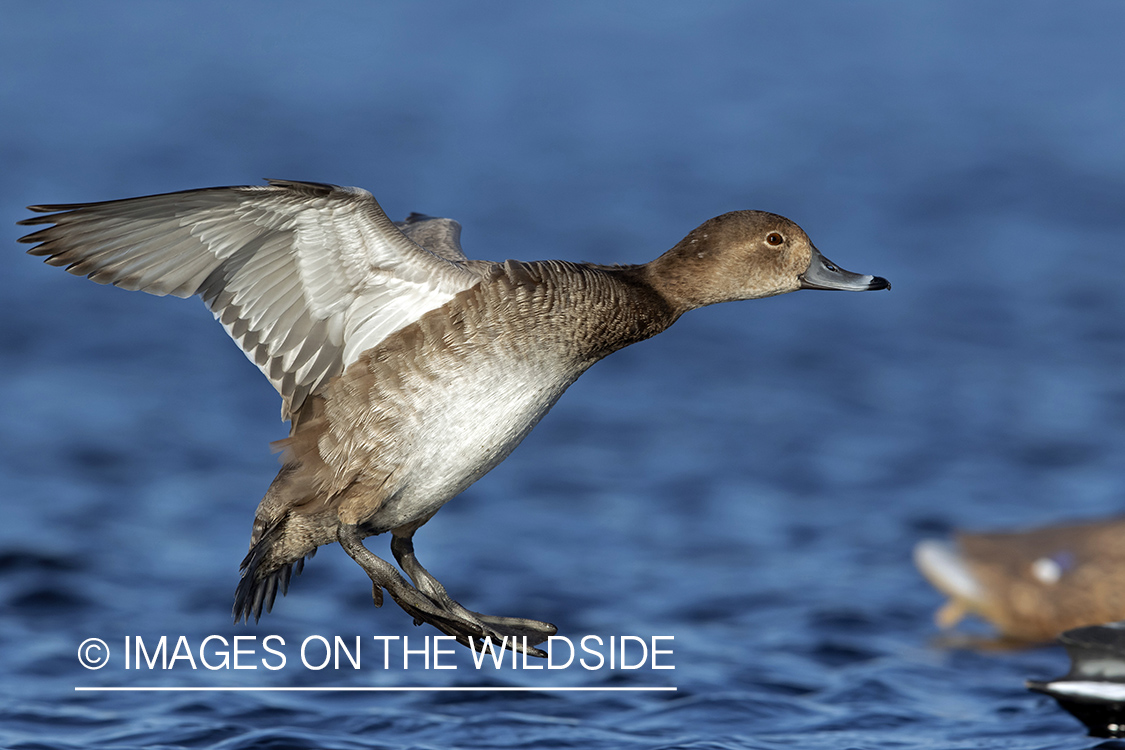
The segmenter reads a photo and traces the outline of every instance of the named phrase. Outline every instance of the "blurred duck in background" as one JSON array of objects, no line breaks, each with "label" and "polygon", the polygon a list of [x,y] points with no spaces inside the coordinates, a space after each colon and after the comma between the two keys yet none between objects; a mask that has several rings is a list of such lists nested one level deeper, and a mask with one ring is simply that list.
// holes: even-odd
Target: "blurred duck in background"
[{"label": "blurred duck in background", "polygon": [[1006,533],[957,534],[953,542],[925,540],[914,547],[915,564],[926,578],[951,600],[936,613],[936,621],[941,628],[952,628],[968,614],[978,615],[996,627],[1003,641],[1037,643],[1053,640],[1065,630],[1125,619],[1125,517],[1105,520]]}]

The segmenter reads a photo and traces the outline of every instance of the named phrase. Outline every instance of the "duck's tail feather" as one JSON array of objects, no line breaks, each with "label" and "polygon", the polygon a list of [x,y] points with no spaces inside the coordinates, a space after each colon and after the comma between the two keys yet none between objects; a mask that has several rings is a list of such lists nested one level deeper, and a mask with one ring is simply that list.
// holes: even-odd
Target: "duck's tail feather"
[{"label": "duck's tail feather", "polygon": [[285,535],[285,522],[276,525],[264,534],[253,546],[240,565],[241,578],[236,589],[233,613],[235,623],[242,621],[249,623],[251,616],[255,622],[259,621],[263,611],[270,612],[279,591],[283,597],[287,593],[292,576],[302,572],[305,560],[315,555],[316,548],[287,561],[280,552],[278,543]]}]

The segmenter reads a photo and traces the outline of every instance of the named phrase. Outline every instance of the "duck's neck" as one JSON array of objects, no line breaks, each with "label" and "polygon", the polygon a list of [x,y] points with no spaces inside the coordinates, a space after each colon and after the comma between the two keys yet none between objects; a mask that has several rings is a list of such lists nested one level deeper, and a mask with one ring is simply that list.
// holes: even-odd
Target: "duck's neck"
[{"label": "duck's neck", "polygon": [[680,300],[670,296],[653,282],[649,264],[602,268],[604,272],[615,281],[616,296],[620,297],[614,306],[619,310],[619,319],[627,325],[628,331],[622,331],[622,340],[632,343],[646,339],[668,329],[689,307],[683,306]]},{"label": "duck's neck", "polygon": [[664,300],[668,306],[674,310],[677,318],[684,312],[726,300],[713,293],[717,285],[708,282],[708,276],[714,272],[705,248],[691,244],[694,233],[651,262],[636,267],[636,272],[651,289]]},{"label": "duck's neck", "polygon": [[[647,339],[667,329],[683,311],[650,284],[646,265],[612,266],[551,261],[507,262],[502,265],[501,279],[508,288],[495,306],[510,310],[516,321],[540,320],[548,325],[536,335],[541,336],[540,345],[550,346],[549,338],[558,334],[558,341],[578,360],[593,362],[628,345]],[[509,287],[525,288],[526,294],[512,294]],[[493,285],[484,285],[485,293]]]}]

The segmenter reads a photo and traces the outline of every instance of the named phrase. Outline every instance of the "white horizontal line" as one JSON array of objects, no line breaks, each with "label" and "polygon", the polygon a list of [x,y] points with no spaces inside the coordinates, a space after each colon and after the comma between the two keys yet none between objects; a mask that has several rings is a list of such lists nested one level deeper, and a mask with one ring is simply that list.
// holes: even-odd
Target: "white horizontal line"
[{"label": "white horizontal line", "polygon": [[276,692],[638,692],[677,691],[676,687],[540,687],[504,686],[493,687],[479,686],[455,687],[435,687],[417,686],[395,687],[380,686],[376,687],[231,687],[224,686],[212,687],[197,687],[125,686],[95,687],[75,686],[74,691],[95,692],[259,692],[263,691]]},{"label": "white horizontal line", "polygon": [[1067,696],[1083,697],[1098,700],[1120,702],[1125,700],[1125,685],[1118,682],[1112,682],[1093,680],[1084,681],[1063,679],[1050,682],[1044,686],[1053,694],[1059,694]]}]

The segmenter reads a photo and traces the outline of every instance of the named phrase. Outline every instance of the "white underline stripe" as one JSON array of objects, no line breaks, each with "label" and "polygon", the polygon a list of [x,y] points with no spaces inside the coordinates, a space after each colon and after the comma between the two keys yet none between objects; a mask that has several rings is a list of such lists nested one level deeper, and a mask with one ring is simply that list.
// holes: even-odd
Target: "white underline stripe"
[{"label": "white underline stripe", "polygon": [[75,686],[74,691],[95,692],[249,692],[258,691],[281,692],[638,692],[677,691],[677,687],[527,687],[512,686],[492,687],[479,686],[457,687],[432,687],[418,686],[396,687],[197,687],[169,687],[151,686],[131,687],[127,686],[93,687]]}]

